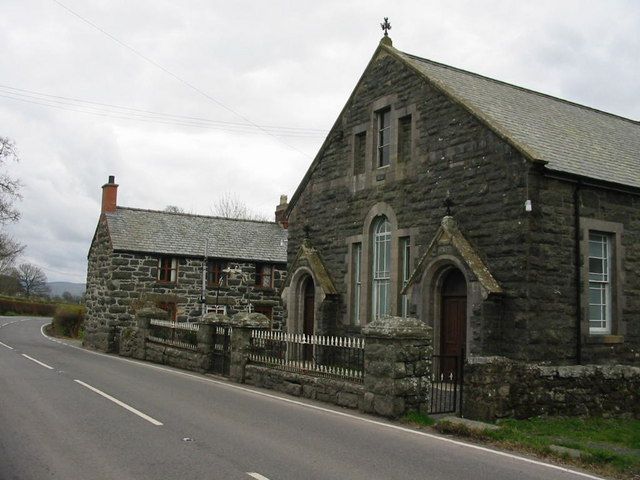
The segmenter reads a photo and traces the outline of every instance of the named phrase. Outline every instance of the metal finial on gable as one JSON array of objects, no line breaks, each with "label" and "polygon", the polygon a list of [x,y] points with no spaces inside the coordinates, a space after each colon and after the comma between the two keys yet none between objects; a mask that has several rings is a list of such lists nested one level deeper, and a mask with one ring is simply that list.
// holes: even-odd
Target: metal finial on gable
[{"label": "metal finial on gable", "polygon": [[387,37],[388,35],[388,30],[390,30],[392,28],[390,23],[388,21],[388,17],[384,17],[384,23],[381,23],[380,25],[384,32],[384,36]]}]

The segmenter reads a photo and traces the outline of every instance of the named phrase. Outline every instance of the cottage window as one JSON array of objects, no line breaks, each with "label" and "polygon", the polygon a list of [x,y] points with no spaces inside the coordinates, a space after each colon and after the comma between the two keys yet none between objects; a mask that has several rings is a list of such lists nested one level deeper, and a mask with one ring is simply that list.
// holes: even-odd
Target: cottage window
[{"label": "cottage window", "polygon": [[274,266],[269,264],[256,263],[255,285],[264,288],[273,288]]},{"label": "cottage window", "polygon": [[207,267],[207,284],[210,286],[219,286],[226,285],[227,281],[226,275],[224,274],[223,270],[227,267],[227,263],[222,261],[217,260],[213,260],[208,262]]},{"label": "cottage window", "polygon": [[600,232],[589,232],[589,334],[607,334],[611,333],[612,300],[611,269],[611,236]]},{"label": "cottage window", "polygon": [[372,242],[373,246],[372,271],[373,271],[372,282],[372,314],[373,319],[381,317],[390,313],[390,306],[391,262],[391,227],[387,217],[381,216],[374,225]]},{"label": "cottage window", "polygon": [[[400,239],[400,250],[401,264],[400,266],[402,279],[401,288],[403,288],[407,285],[410,275],[410,237],[404,237]],[[408,305],[409,303],[407,295],[402,295],[401,302],[401,316],[406,317],[408,313]]]},{"label": "cottage window", "polygon": [[352,312],[352,325],[360,325],[360,304],[362,288],[362,270],[361,266],[362,260],[362,243],[354,243],[352,247],[352,297],[353,295],[352,302],[353,307]]},{"label": "cottage window", "polygon": [[159,257],[158,274],[158,281],[164,283],[175,283],[177,279],[177,271],[178,265],[177,258],[173,257]]},{"label": "cottage window", "polygon": [[389,108],[377,112],[377,167],[379,168],[389,165],[390,161],[390,151],[391,129],[391,112]]}]

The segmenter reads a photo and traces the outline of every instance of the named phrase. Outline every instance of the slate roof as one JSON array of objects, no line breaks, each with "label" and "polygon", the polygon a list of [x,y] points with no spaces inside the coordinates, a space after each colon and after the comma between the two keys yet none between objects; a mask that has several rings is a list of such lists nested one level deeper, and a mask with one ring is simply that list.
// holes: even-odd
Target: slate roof
[{"label": "slate roof", "polygon": [[510,140],[531,159],[547,162],[548,169],[640,188],[640,122],[631,120],[557,98],[401,52],[391,47],[386,47],[396,56],[403,60],[449,96],[460,103],[500,134]]},{"label": "slate roof", "polygon": [[283,263],[287,260],[286,249],[287,230],[276,223],[234,219],[157,211],[122,207],[117,207],[116,211],[105,213],[112,244],[114,250],[184,256],[202,257],[204,253],[205,240],[208,240],[208,253],[210,257]]}]

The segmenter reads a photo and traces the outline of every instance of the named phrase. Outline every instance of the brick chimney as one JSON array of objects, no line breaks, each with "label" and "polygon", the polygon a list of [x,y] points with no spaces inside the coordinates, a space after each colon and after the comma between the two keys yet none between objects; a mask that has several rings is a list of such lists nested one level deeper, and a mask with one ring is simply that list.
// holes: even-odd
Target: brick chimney
[{"label": "brick chimney", "polygon": [[280,224],[283,228],[288,229],[288,220],[286,216],[286,211],[288,207],[288,202],[287,195],[280,195],[280,204],[276,207],[275,214],[275,221]]},{"label": "brick chimney", "polygon": [[108,182],[102,186],[102,202],[101,213],[112,212],[116,211],[117,199],[117,192],[118,186],[115,182],[115,177],[112,175],[108,177]]}]

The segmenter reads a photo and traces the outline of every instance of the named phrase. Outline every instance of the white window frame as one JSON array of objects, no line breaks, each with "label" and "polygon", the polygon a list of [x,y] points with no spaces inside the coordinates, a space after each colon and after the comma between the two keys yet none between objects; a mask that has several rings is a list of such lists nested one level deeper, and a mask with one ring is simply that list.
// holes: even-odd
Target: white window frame
[{"label": "white window frame", "polygon": [[362,243],[354,243],[352,246],[352,269],[353,286],[352,303],[353,307],[352,312],[352,324],[357,326],[360,325],[360,306],[362,291]]},{"label": "white window frame", "polygon": [[[401,284],[400,289],[402,290],[407,284],[411,273],[410,268],[411,267],[410,260],[410,237],[402,237],[399,242],[400,248],[401,266],[400,264],[402,278],[401,279]],[[409,300],[407,294],[401,296],[401,313],[402,317],[406,317],[408,313]]]},{"label": "white window frame", "polygon": [[373,231],[372,244],[373,251],[372,260],[372,318],[374,320],[390,313],[391,299],[390,300],[391,286],[391,264],[392,244],[391,225],[386,216],[381,216],[375,222]]},{"label": "white window frame", "polygon": [[[377,122],[376,151],[377,149],[377,168],[382,168],[391,164],[391,136],[392,132],[391,123],[392,121],[390,108],[386,108],[376,112]],[[387,151],[387,162],[383,164],[383,152],[386,147]],[[383,124],[386,117],[388,123],[387,125]],[[385,135],[386,137],[386,143],[385,140]]]},{"label": "white window frame", "polygon": [[[606,335],[612,333],[612,277],[611,273],[612,257],[612,235],[603,232],[589,231],[588,275],[589,279],[588,289],[589,335]],[[595,291],[599,295],[598,303],[593,302],[592,295]],[[598,265],[598,270],[592,271],[592,265]]]}]

